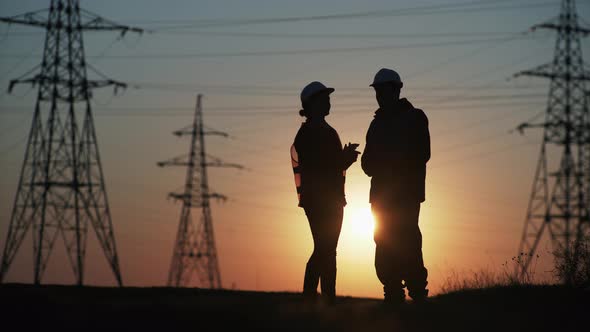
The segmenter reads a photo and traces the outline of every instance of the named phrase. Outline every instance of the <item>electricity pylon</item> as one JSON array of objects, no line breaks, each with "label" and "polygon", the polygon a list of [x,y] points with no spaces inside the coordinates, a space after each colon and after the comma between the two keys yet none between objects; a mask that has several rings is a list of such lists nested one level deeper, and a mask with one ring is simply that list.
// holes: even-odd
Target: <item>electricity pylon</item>
[{"label": "electricity pylon", "polygon": [[[157,163],[159,167],[170,166],[187,166],[186,180],[183,193],[170,193],[169,197],[179,200],[183,203],[168,279],[168,286],[177,287],[185,287],[190,285],[193,274],[197,275],[199,283],[203,288],[221,288],[222,286],[212,221],[210,199],[226,200],[227,196],[209,191],[207,167],[226,167],[242,169],[242,165],[225,163],[219,159],[206,154],[204,135],[215,135],[229,137],[226,133],[213,130],[205,131],[201,103],[202,95],[198,94],[193,123],[191,126],[175,131],[174,135],[178,136],[191,135],[191,141],[188,156],[181,156]],[[200,208],[201,212],[199,221],[195,223],[192,219],[194,208]]]},{"label": "electricity pylon", "polygon": [[[34,284],[40,284],[57,237],[61,235],[78,285],[84,284],[84,261],[86,249],[88,224],[92,226],[118,284],[122,286],[122,280],[105,185],[91,108],[92,89],[112,85],[116,88],[125,87],[124,83],[108,79],[87,80],[87,69],[92,67],[86,63],[82,32],[88,30],[119,30],[123,34],[129,31],[142,32],[142,30],[114,23],[80,8],[77,0],[52,0],[49,8],[12,17],[0,18],[1,22],[26,25],[44,28],[46,33],[43,57],[38,73],[26,78],[36,67],[20,78],[10,81],[9,93],[15,84],[26,83],[39,86],[32,123],[13,207],[0,270],[0,282],[4,279],[27,232],[32,227],[34,258]],[[81,131],[76,117],[83,117]],[[48,116],[44,123],[42,116]]]},{"label": "electricity pylon", "polygon": [[[544,232],[548,231],[552,242],[553,250],[560,251],[567,257],[572,257],[576,264],[581,242],[590,238],[590,116],[588,110],[588,99],[585,81],[590,80],[590,73],[584,65],[580,37],[589,35],[590,30],[579,26],[574,0],[562,0],[560,14],[557,19],[533,27],[533,29],[548,29],[558,31],[553,62],[528,70],[520,72],[514,76],[532,76],[550,79],[549,97],[544,122],[535,124],[525,123],[519,126],[520,130],[533,127],[543,128],[544,134],[519,249],[519,253],[525,253],[525,260],[517,272],[523,275],[529,267]],[[550,146],[561,152],[560,164],[555,171],[550,171],[549,156],[548,150]],[[575,269],[575,263],[570,271],[567,270],[564,282],[571,283]]]}]

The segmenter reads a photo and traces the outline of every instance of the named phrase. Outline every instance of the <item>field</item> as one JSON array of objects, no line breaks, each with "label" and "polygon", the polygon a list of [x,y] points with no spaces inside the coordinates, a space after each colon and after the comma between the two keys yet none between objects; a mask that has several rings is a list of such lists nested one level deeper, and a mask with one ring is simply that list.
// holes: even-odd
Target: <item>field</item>
[{"label": "field", "polygon": [[334,306],[304,303],[299,294],[278,292],[256,292],[221,290],[157,288],[123,288],[56,286],[36,286],[16,284],[0,285],[2,325],[27,329],[62,330],[67,329],[108,331],[126,329],[131,331],[154,330],[173,331],[183,329],[199,331],[367,331],[558,331],[581,329],[589,323],[590,292],[555,286],[534,286],[504,287],[459,291],[430,298],[429,302],[419,305],[408,302],[404,307],[396,309],[383,306],[379,299],[340,297]]}]

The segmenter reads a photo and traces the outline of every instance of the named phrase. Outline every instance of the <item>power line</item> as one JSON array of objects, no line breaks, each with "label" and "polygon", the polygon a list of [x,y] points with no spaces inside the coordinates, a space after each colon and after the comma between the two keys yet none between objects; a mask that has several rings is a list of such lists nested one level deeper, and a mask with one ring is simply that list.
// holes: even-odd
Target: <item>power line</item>
[{"label": "power line", "polygon": [[[187,112],[180,113],[171,111],[186,110],[185,108],[171,107],[150,108],[148,107],[123,107],[119,108],[103,108],[94,116],[190,116],[191,114]],[[246,116],[253,115],[266,115],[277,116],[296,115],[299,108],[296,106],[291,107],[279,106],[274,107],[264,106],[250,106],[248,107],[228,107],[215,110],[207,116],[218,116],[229,115],[227,116],[242,115]],[[485,98],[480,101],[490,100],[490,102],[472,104],[465,104],[461,101],[456,101],[460,104],[436,104],[421,103],[420,107],[428,110],[428,112],[437,112],[469,109],[478,110],[482,107],[497,107],[508,106],[537,105],[531,101],[507,102],[500,99],[497,103],[494,98]],[[368,115],[373,113],[374,108],[366,103],[337,106],[333,107],[333,111],[339,114],[356,113],[364,113]],[[20,114],[15,109],[25,109],[22,107],[11,107],[11,110],[0,112],[0,114]]]},{"label": "power line", "polygon": [[[193,92],[199,90],[218,90],[225,91],[244,90],[261,91],[269,93],[272,92],[288,92],[291,96],[302,88],[299,86],[291,86],[244,84],[200,84],[184,83],[162,82],[157,83],[142,81],[131,81],[128,85],[133,88],[142,89],[152,88],[156,89],[160,88],[165,89],[176,89]],[[466,88],[471,88],[475,90],[484,88],[462,85],[426,85],[412,86],[410,82],[405,89],[418,90],[441,90],[445,91],[450,90],[462,90]],[[522,86],[510,86],[502,85],[485,87],[486,90],[504,90],[546,88],[544,84],[529,84]],[[373,91],[368,85],[361,87],[338,87],[337,91],[359,92],[362,91]],[[414,73],[409,74],[414,76]]]},{"label": "power line", "polygon": [[533,144],[527,142],[525,143],[515,145],[514,143],[510,143],[502,146],[496,149],[491,150],[469,155],[462,157],[444,160],[440,163],[436,163],[436,164],[430,167],[434,168],[439,168],[442,166],[446,166],[452,164],[455,166],[464,162],[477,159],[477,160],[481,160],[488,157],[514,149],[526,146],[532,146]]},{"label": "power line", "polygon": [[258,51],[226,52],[202,53],[174,53],[123,55],[106,55],[102,58],[109,59],[175,59],[208,58],[233,57],[268,56],[296,55],[311,54],[323,54],[346,53],[376,51],[383,51],[397,49],[404,49],[427,48],[437,47],[458,46],[512,40],[525,39],[530,37],[523,36],[521,37],[499,38],[478,39],[454,41],[419,43],[415,43],[392,45],[384,45],[364,47],[319,48],[315,49],[272,50]]},{"label": "power line", "polygon": [[[102,113],[98,112],[94,117],[124,117],[157,118],[161,117],[165,118],[180,117],[189,117],[192,115],[188,113],[142,113],[134,112],[130,113],[120,112]],[[258,116],[274,117],[281,116],[299,116],[295,110],[292,112],[258,112],[254,111],[250,112],[230,112],[214,113],[208,114],[208,116],[215,117],[228,117],[245,116],[249,117]],[[464,105],[452,107],[439,107],[433,106],[436,110],[436,112],[458,111],[467,110],[480,112],[490,110],[488,108],[508,106],[519,106],[524,104],[520,103],[518,104],[510,103],[503,103],[505,104],[473,105]],[[347,112],[343,110],[335,112],[344,115],[365,114],[368,116],[373,116],[373,111],[369,110],[351,111]],[[14,113],[0,112],[0,115],[19,115],[18,113]],[[529,103],[524,105],[539,106],[543,104],[533,104]]]},{"label": "power line", "polygon": [[[493,31],[471,32],[455,32],[451,31],[447,32],[423,33],[290,33],[256,32],[232,31],[221,31],[200,30],[196,31],[164,31],[163,34],[180,35],[188,35],[193,36],[197,35],[206,36],[233,37],[249,37],[272,38],[290,38],[319,39],[323,38],[338,39],[347,39],[368,38],[372,39],[421,38],[437,38],[448,37],[453,38],[476,37],[507,37],[519,33],[515,31]],[[26,36],[32,36],[41,37],[44,35],[40,32],[7,32],[6,36],[15,36],[19,37]]]},{"label": "power line", "polygon": [[[520,116],[520,110],[516,111],[513,109],[509,109],[508,112],[498,114],[494,114],[494,116],[488,118],[482,119],[477,120],[461,126],[448,129],[442,132],[436,133],[436,137],[438,138],[446,136],[460,133],[464,130],[475,128],[479,127],[479,126],[488,124],[493,121],[502,120],[510,117],[516,115]],[[538,114],[542,114],[540,111]]]},{"label": "power line", "polygon": [[554,2],[548,2],[533,4],[494,6],[485,3],[486,1],[471,1],[473,2],[450,3],[439,5],[431,5],[389,10],[377,10],[362,12],[339,14],[269,18],[235,19],[219,19],[174,21],[168,20],[151,21],[155,24],[151,27],[154,31],[158,32],[191,28],[200,28],[253,25],[285,23],[297,23],[319,21],[348,19],[371,18],[380,18],[401,16],[405,17],[421,15],[444,14],[455,13],[459,10],[461,13],[474,12],[488,12],[494,10],[529,9],[555,6]]},{"label": "power line", "polygon": [[503,40],[499,40],[491,43],[491,45],[486,45],[475,50],[452,57],[414,73],[412,73],[405,78],[414,78],[421,75],[432,72],[436,70],[441,69],[450,64],[470,57],[480,53],[484,51],[488,51],[499,46],[504,44],[504,43],[512,41],[525,36],[527,32],[514,35],[510,38],[507,38]]},{"label": "power line", "polygon": [[[220,91],[230,91],[237,94],[268,94],[268,92],[274,92],[273,95],[278,95],[277,91],[295,91],[299,88],[291,87],[268,86],[232,85],[192,85],[173,83],[162,83],[140,82],[134,82],[132,87],[142,89],[152,89],[175,90],[187,89],[192,92],[196,89],[210,89]],[[423,70],[417,73],[411,74],[407,77],[412,77],[433,71],[455,61],[460,60],[496,46],[500,43],[506,42],[518,39],[518,35],[510,38],[500,39],[492,45],[481,48],[446,60],[426,70]],[[422,87],[422,89],[432,90],[435,89],[460,89],[463,87],[449,85],[449,86]],[[488,84],[486,87],[479,87],[475,86],[467,87],[471,90],[477,90],[485,88],[490,89],[495,88]],[[358,91],[367,89],[355,88],[340,88],[339,91]],[[291,96],[293,93],[287,93],[283,95]],[[509,63],[509,66],[520,61]],[[493,68],[494,71],[499,68]],[[517,86],[510,89],[518,88]],[[521,33],[520,37],[524,37]],[[538,52],[533,53],[538,55]],[[354,95],[349,96],[354,97]]]},{"label": "power line", "polygon": [[484,136],[484,137],[477,140],[470,140],[470,141],[466,143],[454,144],[446,147],[441,150],[437,150],[437,153],[446,153],[462,149],[487,142],[491,140],[497,140],[495,139],[506,137],[506,136],[499,135],[498,133],[493,133],[492,135]]},{"label": "power line", "polygon": [[194,35],[205,36],[228,37],[249,37],[272,38],[288,38],[321,39],[325,38],[334,39],[355,39],[360,38],[373,39],[418,38],[435,38],[450,37],[454,38],[469,37],[506,37],[514,34],[516,32],[474,32],[470,33],[462,32],[419,33],[390,33],[386,34],[370,33],[282,33],[251,32],[231,31],[182,31],[168,32],[164,31],[165,34],[184,35],[196,36]]},{"label": "power line", "polygon": [[[458,79],[463,82],[479,77],[484,77],[490,73],[497,72],[530,59],[530,58],[539,54],[536,52],[506,64],[502,64],[468,76],[468,77]],[[450,101],[464,98],[469,94],[461,93],[436,99],[437,103]],[[484,89],[488,86],[494,84],[498,80],[494,80],[489,83],[471,88],[464,89],[468,91],[473,89],[476,87],[480,89]]]},{"label": "power line", "polygon": [[[526,99],[537,100],[537,98],[546,96],[546,94],[534,93],[526,94],[500,94],[478,95],[468,95],[461,98],[445,100],[444,103],[453,105],[458,103],[462,104],[466,102],[491,101],[518,100]],[[256,112],[264,110],[273,111],[270,113],[275,113],[279,110],[288,110],[290,111],[301,108],[298,104],[288,105],[283,104],[279,105],[253,105],[231,106],[212,106],[207,109],[218,112],[248,111],[251,110]],[[148,110],[153,111],[164,110],[190,110],[189,108],[172,105],[162,105],[160,106],[125,106],[108,108],[104,107],[99,108],[103,111],[121,111]],[[367,102],[355,103],[344,102],[342,103],[332,100],[332,108],[368,107]],[[441,106],[439,98],[446,96],[434,96],[428,97],[414,98],[422,104],[429,104],[429,102],[433,102]],[[25,106],[15,105],[0,105],[0,109],[11,110],[18,110],[27,109]],[[371,96],[366,96],[372,101],[375,99]]]},{"label": "power line", "polygon": [[[176,60],[187,59],[210,58],[237,57],[266,56],[282,56],[312,54],[334,54],[394,50],[403,50],[421,48],[429,48],[453,46],[461,46],[493,42],[510,41],[531,38],[528,36],[520,36],[520,37],[477,39],[453,41],[418,43],[414,43],[391,45],[382,45],[363,47],[318,48],[314,49],[269,50],[259,51],[223,52],[201,53],[165,53],[114,55],[90,55],[86,58],[94,58],[118,60],[149,60],[160,59]],[[23,56],[22,54],[0,54],[0,58],[19,58]]]},{"label": "power line", "polygon": [[[169,92],[188,92],[201,91],[206,92],[210,95],[278,96],[295,97],[301,87],[272,86],[263,86],[259,85],[255,86],[241,85],[218,85],[186,84],[139,82],[132,82],[129,87],[139,90],[151,90]],[[495,91],[512,90],[533,90],[546,86],[540,85],[516,86],[489,86],[485,87],[471,86],[409,86],[404,89],[410,91],[452,91],[456,90],[463,91],[467,89],[475,91],[478,90]],[[357,98],[372,95],[372,90],[368,87],[356,88],[337,88],[337,92],[335,96],[337,99],[346,98]],[[408,76],[415,76],[412,73]]]}]

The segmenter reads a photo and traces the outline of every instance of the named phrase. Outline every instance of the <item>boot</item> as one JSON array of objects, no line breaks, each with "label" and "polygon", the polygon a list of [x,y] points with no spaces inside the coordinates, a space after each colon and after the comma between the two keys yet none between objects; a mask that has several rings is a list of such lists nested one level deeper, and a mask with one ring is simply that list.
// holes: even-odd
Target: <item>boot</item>
[{"label": "boot", "polygon": [[308,262],[306,266],[304,278],[303,293],[306,299],[314,301],[317,298],[318,294],[317,290],[319,283],[320,276],[318,271],[314,268],[313,264]]},{"label": "boot", "polygon": [[328,269],[325,269],[324,273],[321,277],[321,283],[322,301],[329,305],[335,304],[336,298],[336,269],[332,268]]},{"label": "boot", "polygon": [[409,295],[415,303],[424,303],[426,300],[428,296],[429,290],[426,288],[427,282],[417,283],[408,283],[406,282],[408,290]]},{"label": "boot", "polygon": [[384,299],[383,303],[388,306],[395,307],[399,307],[405,303],[405,292],[402,285],[400,284],[395,286],[387,286],[389,285],[384,286]]}]

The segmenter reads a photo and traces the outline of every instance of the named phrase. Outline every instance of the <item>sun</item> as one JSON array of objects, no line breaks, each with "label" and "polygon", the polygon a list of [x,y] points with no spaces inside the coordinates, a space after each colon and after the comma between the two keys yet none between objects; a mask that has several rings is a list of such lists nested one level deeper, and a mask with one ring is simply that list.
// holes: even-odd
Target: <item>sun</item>
[{"label": "sun", "polygon": [[356,236],[360,236],[364,237],[373,235],[375,224],[374,217],[371,211],[370,207],[360,207],[351,211],[351,215],[349,219],[351,229]]},{"label": "sun", "polygon": [[350,207],[346,210],[344,220],[341,238],[339,242],[339,249],[342,257],[346,257],[346,260],[356,261],[360,260],[364,261],[366,260],[371,261],[374,253],[374,234],[375,222],[369,205],[359,206]]}]

